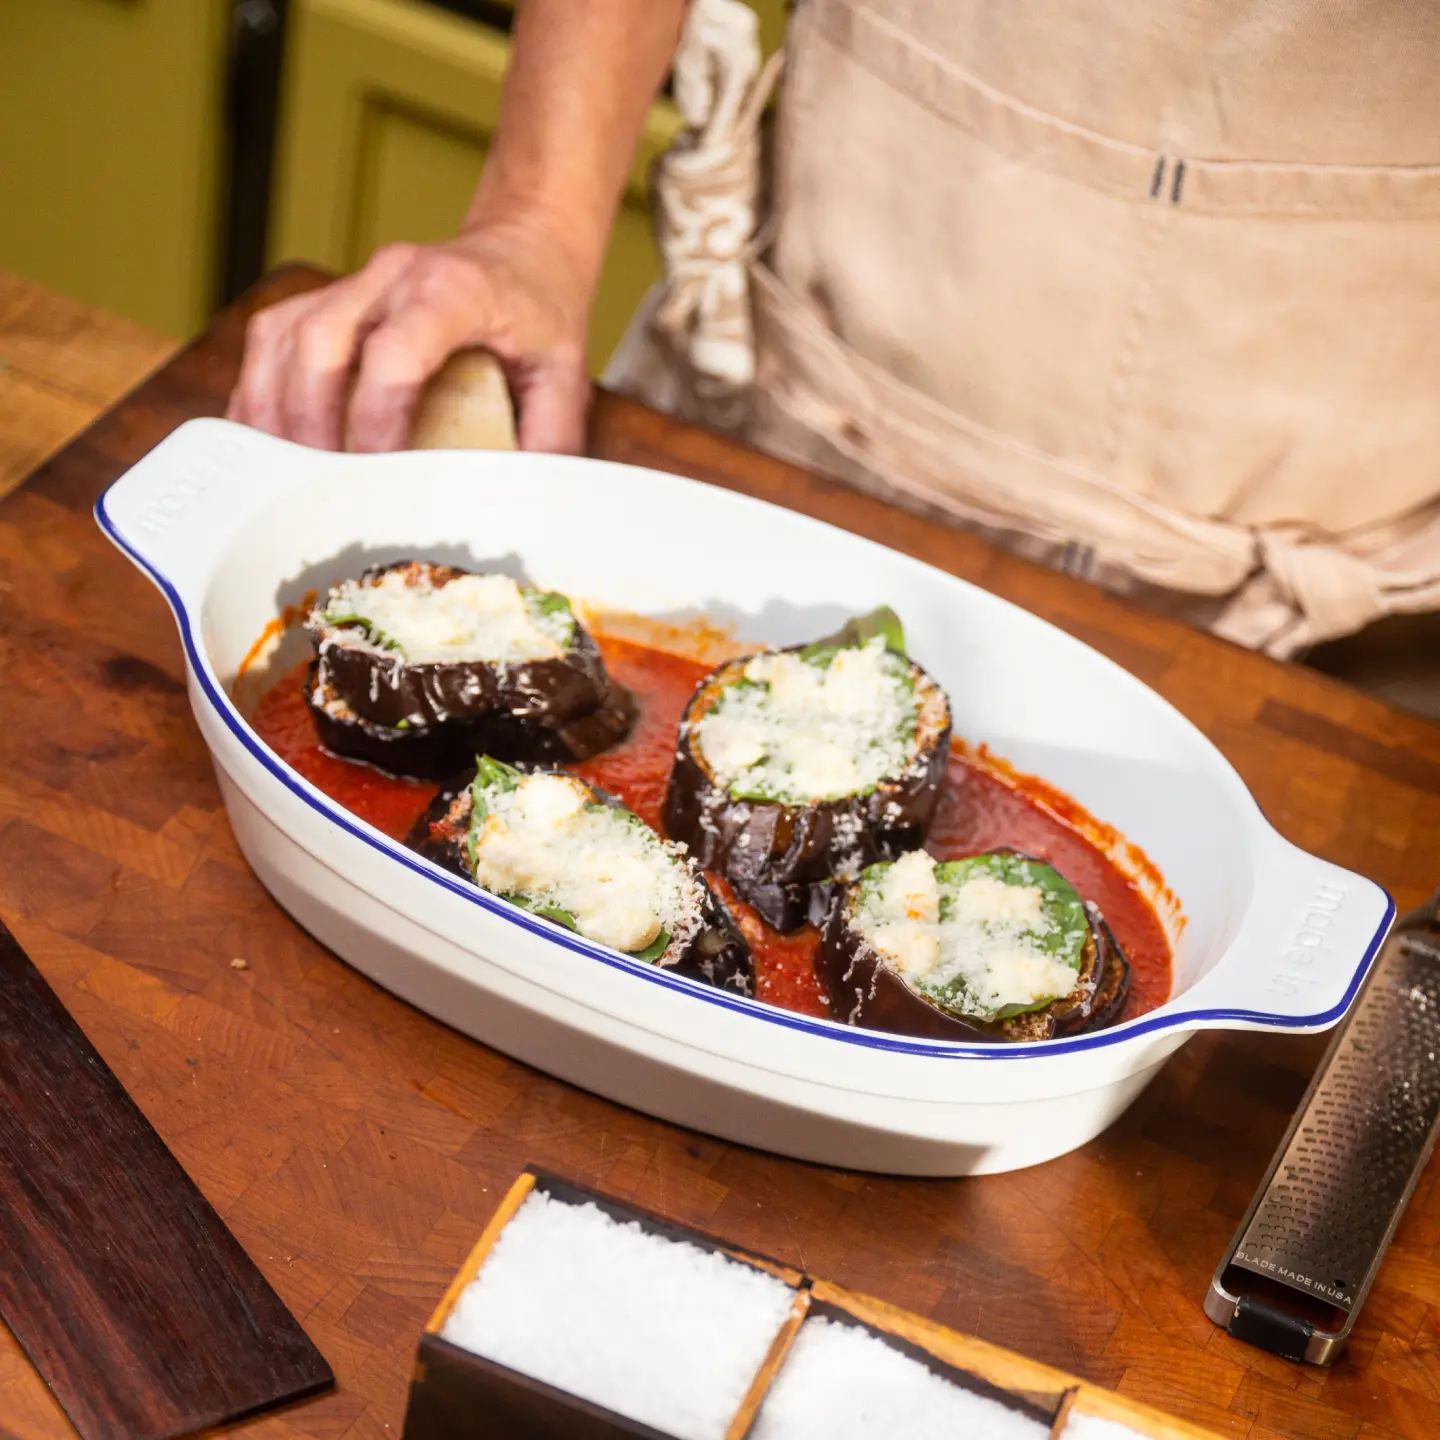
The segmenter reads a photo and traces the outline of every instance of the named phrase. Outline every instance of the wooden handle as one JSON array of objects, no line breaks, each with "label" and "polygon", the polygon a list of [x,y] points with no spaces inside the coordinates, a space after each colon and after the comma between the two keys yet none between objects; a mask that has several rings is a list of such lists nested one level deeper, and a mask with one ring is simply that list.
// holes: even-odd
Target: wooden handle
[{"label": "wooden handle", "polygon": [[514,411],[504,374],[496,358],[486,350],[475,349],[456,352],[428,384],[416,408],[409,441],[412,449],[480,449],[515,450],[517,443]]}]

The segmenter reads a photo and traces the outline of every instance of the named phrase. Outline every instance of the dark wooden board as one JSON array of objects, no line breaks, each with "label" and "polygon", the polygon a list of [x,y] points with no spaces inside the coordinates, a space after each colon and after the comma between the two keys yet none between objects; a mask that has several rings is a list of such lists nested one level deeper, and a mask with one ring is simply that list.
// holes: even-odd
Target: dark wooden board
[{"label": "dark wooden board", "polygon": [[[956,1181],[903,1180],[800,1164],[683,1130],[611,1104],[463,1038],[386,994],[307,937],[266,894],[238,852],[186,697],[181,649],[163,598],[103,537],[89,512],[100,490],[186,418],[221,413],[238,368],[247,314],[325,279],[293,267],[273,277],[0,504],[0,914],[159,1132],[336,1368],[335,1391],[245,1425],[245,1440],[397,1440],[420,1332],[516,1171],[531,1162],[944,1323],[1243,1440],[1433,1440],[1440,1435],[1440,1161],[1432,1162],[1401,1225],[1346,1359],[1331,1372],[1304,1371],[1233,1340],[1202,1315],[1204,1292],[1327,1038],[1215,1031],[1194,1037],[1110,1131],[1075,1153],[1028,1171]],[[1289,840],[1385,884],[1404,911],[1433,891],[1440,849],[1440,728],[1396,712],[1325,677],[1249,654],[850,489],[603,393],[597,396],[590,441],[594,455],[668,469],[798,510],[886,543],[1019,603],[1102,650],[1172,701],[1219,745]],[[13,1340],[0,1330],[0,1427],[22,1440],[73,1440],[73,1431]],[[0,431],[24,418],[0,408]]]},{"label": "dark wooden board", "polygon": [[330,1368],[7,930],[0,930],[0,1312],[86,1440],[147,1440],[182,1435],[314,1392],[333,1382]]}]

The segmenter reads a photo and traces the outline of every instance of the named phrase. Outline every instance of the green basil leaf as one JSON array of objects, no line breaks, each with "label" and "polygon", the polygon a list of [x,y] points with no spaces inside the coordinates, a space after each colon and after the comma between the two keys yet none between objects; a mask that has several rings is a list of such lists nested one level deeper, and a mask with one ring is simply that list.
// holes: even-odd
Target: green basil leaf
[{"label": "green basil leaf", "polygon": [[[1069,881],[1048,863],[1010,852],[994,852],[936,864],[936,877],[941,893],[941,921],[947,920],[954,891],[976,875],[987,874],[1007,884],[1036,887],[1041,893],[1042,909],[1048,924],[1043,932],[1032,935],[1036,947],[1078,972],[1082,970],[1090,929],[1084,903]],[[992,1010],[978,1003],[963,979],[957,978],[944,985],[916,984],[919,991],[952,1013],[988,1021],[1002,1020],[1042,1010],[1055,1002],[1057,996],[1044,997],[1029,1003],[1008,1004]]]},{"label": "green basil leaf", "polygon": [[526,594],[530,604],[538,613],[546,615],[572,611],[571,602],[567,596],[559,592],[551,591],[531,590]]},{"label": "green basil leaf", "polygon": [[887,606],[880,606],[867,614],[850,619],[833,634],[813,642],[802,653],[809,659],[831,650],[862,647],[878,636],[883,638],[886,650],[902,657],[906,655],[903,625],[895,611]]},{"label": "green basil leaf", "polygon": [[499,897],[518,908],[546,919],[574,933],[582,933],[574,915],[569,911],[522,892],[509,892]]},{"label": "green basil leaf", "polygon": [[486,790],[512,791],[517,788],[524,776],[522,772],[516,768],[488,756],[477,756],[475,784]]},{"label": "green basil leaf", "polygon": [[327,624],[336,628],[357,628],[362,630],[369,641],[383,649],[397,652],[402,651],[402,646],[361,614],[332,615],[327,612],[321,617]]},{"label": "green basil leaf", "polygon": [[511,898],[533,913],[575,933],[581,933],[575,915],[561,907],[506,897]]},{"label": "green basil leaf", "polygon": [[467,835],[466,850],[472,875],[477,863],[476,851],[479,835],[489,814],[487,794],[494,791],[504,793],[515,789],[523,777],[519,770],[487,756],[476,756],[476,774],[471,785],[472,807]]},{"label": "green basil leaf", "polygon": [[1015,1004],[1004,1006],[994,1012],[991,1018],[997,1020],[1013,1018],[1020,1015],[1032,1013],[1042,1010],[1054,1002],[1057,997],[1052,996],[1028,1005]]},{"label": "green basil leaf", "polygon": [[1039,888],[1043,911],[1050,924],[1048,933],[1035,937],[1039,948],[1079,972],[1083,966],[1085,945],[1090,933],[1084,902],[1067,879],[1048,863],[1010,852],[993,852],[936,864],[936,878],[942,893],[941,920],[946,918],[946,892],[955,890],[976,874],[989,874],[1007,884]]},{"label": "green basil leaf", "polygon": [[671,942],[671,936],[663,927],[656,938],[642,950],[629,952],[633,958],[652,963],[659,960],[668,948]]},{"label": "green basil leaf", "polygon": [[560,592],[541,590],[525,587],[523,593],[527,607],[533,618],[563,617],[568,623],[561,639],[567,649],[573,647],[578,624],[569,597]]}]

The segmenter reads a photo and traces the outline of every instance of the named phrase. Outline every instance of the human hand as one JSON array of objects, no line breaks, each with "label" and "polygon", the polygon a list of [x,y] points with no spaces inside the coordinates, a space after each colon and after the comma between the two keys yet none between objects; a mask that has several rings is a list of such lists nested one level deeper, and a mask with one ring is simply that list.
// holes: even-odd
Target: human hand
[{"label": "human hand", "polygon": [[503,366],[518,412],[518,440],[523,449],[577,453],[582,448],[590,388],[585,362],[585,341],[593,280],[556,233],[542,224],[505,222],[472,225],[456,239],[435,245],[399,244],[381,248],[358,273],[258,312],[249,323],[241,375],[228,405],[227,418],[318,448],[381,451],[403,448],[409,435],[412,413],[427,381],[456,350],[480,346],[492,352]]}]

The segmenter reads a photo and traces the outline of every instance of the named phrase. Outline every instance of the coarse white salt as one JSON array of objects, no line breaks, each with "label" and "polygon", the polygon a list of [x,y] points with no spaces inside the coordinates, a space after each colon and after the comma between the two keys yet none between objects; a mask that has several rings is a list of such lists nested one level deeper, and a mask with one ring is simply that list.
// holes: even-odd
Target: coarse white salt
[{"label": "coarse white salt", "polygon": [[1061,1434],[1064,1440],[1144,1440],[1143,1434],[1118,1422],[1073,1410],[1066,1418]]},{"label": "coarse white salt", "polygon": [[1050,1426],[1030,1416],[944,1379],[917,1360],[882,1341],[863,1328],[813,1316],[803,1323],[763,1404],[750,1440],[942,1440],[1046,1440]]},{"label": "coarse white salt", "polygon": [[698,1246],[653,1235],[635,1222],[618,1222],[592,1203],[573,1205],[534,1190],[504,1228],[476,1278],[459,1297],[441,1332],[445,1340],[683,1440],[721,1440],[793,1303],[793,1290],[778,1278]]}]

